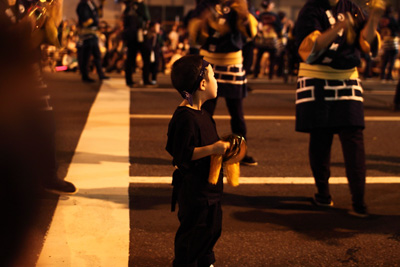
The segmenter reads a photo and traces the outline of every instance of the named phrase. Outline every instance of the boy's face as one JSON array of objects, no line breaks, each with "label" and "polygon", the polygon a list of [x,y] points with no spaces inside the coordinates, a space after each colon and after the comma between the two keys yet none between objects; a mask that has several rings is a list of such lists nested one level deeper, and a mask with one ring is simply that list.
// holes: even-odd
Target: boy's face
[{"label": "boy's face", "polygon": [[213,69],[212,68],[211,64],[210,64],[205,68],[207,69],[208,81],[206,79],[206,91],[208,99],[213,99],[217,97],[217,89],[218,87],[217,82],[215,78]]}]

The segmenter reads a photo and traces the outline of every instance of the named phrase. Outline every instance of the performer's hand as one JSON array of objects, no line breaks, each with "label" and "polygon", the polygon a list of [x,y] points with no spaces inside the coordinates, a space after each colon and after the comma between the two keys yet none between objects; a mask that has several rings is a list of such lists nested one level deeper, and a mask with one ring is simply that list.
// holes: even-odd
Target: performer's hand
[{"label": "performer's hand", "polygon": [[383,0],[371,0],[369,3],[370,8],[371,10],[375,10],[384,12],[384,11],[386,8],[386,2]]},{"label": "performer's hand", "polygon": [[376,19],[376,20],[380,19],[382,15],[383,15],[386,8],[386,4],[384,0],[372,0],[369,5],[370,7],[370,15],[371,19]]},{"label": "performer's hand", "polygon": [[368,20],[366,24],[361,32],[363,38],[370,44],[371,44],[376,37],[376,33],[380,19],[383,14],[386,7],[385,1],[381,0],[372,0],[369,4],[370,8],[370,12]]},{"label": "performer's hand", "polygon": [[248,14],[249,14],[247,1],[245,0],[234,0],[232,4],[231,3],[231,8],[235,10],[241,19],[247,19]]}]

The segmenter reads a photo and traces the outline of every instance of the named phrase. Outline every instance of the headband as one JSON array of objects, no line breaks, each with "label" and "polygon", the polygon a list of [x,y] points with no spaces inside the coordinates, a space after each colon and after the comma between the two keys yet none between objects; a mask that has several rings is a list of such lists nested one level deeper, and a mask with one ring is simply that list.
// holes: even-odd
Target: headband
[{"label": "headband", "polygon": [[182,97],[188,101],[191,106],[193,106],[193,96],[192,96],[198,88],[202,80],[204,79],[205,71],[206,67],[211,64],[210,63],[203,59],[202,61],[202,65],[200,71],[200,72],[195,82],[190,91],[190,93],[187,91],[182,91],[181,93]]}]

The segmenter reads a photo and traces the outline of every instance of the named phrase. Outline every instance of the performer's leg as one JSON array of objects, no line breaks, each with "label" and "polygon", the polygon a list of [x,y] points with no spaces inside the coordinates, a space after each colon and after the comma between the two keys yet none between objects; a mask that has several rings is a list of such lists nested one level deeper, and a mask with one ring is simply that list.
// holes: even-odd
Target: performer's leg
[{"label": "performer's leg", "polygon": [[89,80],[89,73],[88,66],[90,55],[91,55],[90,50],[90,46],[88,45],[86,39],[80,49],[81,53],[80,58],[80,68],[82,79],[83,80]]},{"label": "performer's leg", "polygon": [[91,54],[92,52],[94,62],[99,79],[103,79],[106,77],[102,69],[102,65],[101,63],[102,59],[101,58],[101,54],[98,43],[98,38],[91,40]]},{"label": "performer's leg", "polygon": [[254,69],[254,76],[255,78],[258,77],[258,76],[260,72],[260,66],[262,57],[265,51],[264,49],[260,48],[258,48],[257,51],[257,55],[255,64]]},{"label": "performer's leg", "polygon": [[150,73],[150,63],[151,47],[149,47],[146,43],[142,43],[141,45],[140,43],[140,50],[143,62],[142,75],[142,79],[144,84],[147,85],[151,84],[149,79]]},{"label": "performer's leg", "polygon": [[315,196],[317,201],[329,203],[331,202],[331,197],[329,189],[330,165],[330,159],[331,147],[333,138],[333,134],[328,130],[316,130],[310,133],[309,154],[309,158],[311,167],[317,188],[318,192]]},{"label": "performer's leg", "polygon": [[360,209],[365,210],[364,198],[366,170],[365,155],[363,132],[362,128],[354,128],[352,127],[344,129],[339,132],[339,136],[341,141],[344,158],[345,159],[346,173],[348,180],[352,197],[353,206],[355,210]]},{"label": "performer's leg", "polygon": [[230,120],[232,132],[233,133],[243,136],[247,141],[246,135],[247,133],[246,123],[245,122],[243,108],[243,98],[234,99],[232,98],[225,98],[227,107],[230,115],[231,117],[231,122]]},{"label": "performer's leg", "polygon": [[130,86],[134,84],[132,76],[134,68],[135,68],[136,64],[136,59],[137,49],[134,43],[128,43],[127,46],[127,57],[125,61],[125,77],[126,85]]},{"label": "performer's leg", "polygon": [[397,58],[398,50],[391,50],[390,53],[388,61],[388,67],[387,80],[393,80],[393,78],[392,73],[396,58]]},{"label": "performer's leg", "polygon": [[387,79],[386,78],[386,67],[388,63],[389,59],[389,51],[385,50],[384,49],[384,53],[382,57],[381,66],[381,74],[380,76],[381,80]]},{"label": "performer's leg", "polygon": [[396,91],[394,99],[394,111],[396,111],[400,110],[400,77],[398,82]]}]

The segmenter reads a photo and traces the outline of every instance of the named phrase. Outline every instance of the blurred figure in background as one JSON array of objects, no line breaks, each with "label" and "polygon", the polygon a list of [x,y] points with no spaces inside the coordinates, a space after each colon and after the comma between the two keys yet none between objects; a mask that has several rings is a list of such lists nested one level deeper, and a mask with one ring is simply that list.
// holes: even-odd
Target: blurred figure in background
[{"label": "blurred figure in background", "polygon": [[[395,95],[394,100],[393,112],[394,111],[400,111],[400,71],[399,74],[399,80],[397,86]],[[397,16],[397,22],[400,28],[400,11],[398,11]]]},{"label": "blurred figure in background", "polygon": [[123,34],[123,39],[127,48],[127,55],[125,65],[125,82],[128,87],[133,87],[134,83],[132,76],[136,68],[136,60],[137,54],[140,50],[143,62],[142,77],[144,85],[150,85],[149,77],[150,67],[150,51],[145,43],[148,27],[150,20],[150,14],[147,7],[142,0],[124,0],[125,8],[123,14],[123,23],[124,27]]},{"label": "blurred figure in background", "polygon": [[394,82],[392,74],[393,69],[399,50],[398,36],[399,34],[399,26],[393,15],[393,9],[391,5],[387,5],[383,16],[380,20],[379,25],[379,31],[382,37],[383,41],[383,47],[384,52],[382,57],[381,66],[381,72],[380,77],[382,82]]},{"label": "blurred figure in background", "polygon": [[269,55],[269,70],[268,75],[269,79],[273,79],[276,61],[278,45],[278,40],[282,35],[282,24],[280,19],[278,15],[273,12],[274,7],[274,3],[270,0],[264,0],[261,4],[264,10],[259,16],[259,30],[258,34],[256,38],[256,46],[258,50],[255,64],[254,69],[254,78],[257,78],[260,72],[260,66],[263,55],[266,51]]},{"label": "blurred figure in background", "polygon": [[[254,54],[255,45],[254,41],[254,37],[247,37],[243,36],[243,42],[244,44],[242,49],[243,57],[243,67],[246,72],[246,77],[248,77],[248,75],[252,74],[252,70],[251,69],[253,64]],[[257,18],[256,15],[256,11],[253,4],[252,5],[251,1],[247,0],[249,11],[253,16]],[[248,86],[247,86],[249,93],[252,89]]]},{"label": "blurred figure in background", "polygon": [[[61,3],[54,1],[33,3],[28,1],[10,0],[0,0],[0,34],[3,38],[0,44],[0,125],[1,129],[0,134],[0,200],[4,205],[2,209],[4,220],[1,220],[0,247],[0,266],[19,266],[18,261],[21,251],[28,248],[30,244],[26,244],[26,237],[35,221],[35,217],[40,203],[40,197],[43,189],[71,194],[77,191],[73,184],[58,178],[57,173],[57,164],[55,156],[54,129],[54,120],[52,107],[49,103],[50,97],[41,82],[42,77],[38,71],[38,53],[41,44],[46,43],[57,45],[57,20],[56,15]],[[44,13],[41,5],[45,5],[47,12]],[[28,13],[28,9],[35,12]]]},{"label": "blurred figure in background", "polygon": [[95,81],[89,77],[89,62],[90,56],[93,56],[94,65],[95,65],[98,76],[101,82],[101,80],[109,79],[109,77],[105,75],[102,69],[101,58],[101,54],[99,46],[99,39],[97,35],[99,28],[99,19],[98,8],[92,0],[80,0],[76,10],[79,20],[78,24],[80,29],[79,40],[77,45],[78,49],[78,59],[82,80],[84,82],[92,83]]},{"label": "blurred figure in background", "polygon": [[151,22],[149,26],[149,31],[147,39],[147,45],[148,45],[151,52],[150,53],[150,62],[151,84],[156,86],[157,82],[157,76],[159,69],[162,55],[161,48],[163,44],[163,41],[160,32],[160,24],[157,22]]}]

